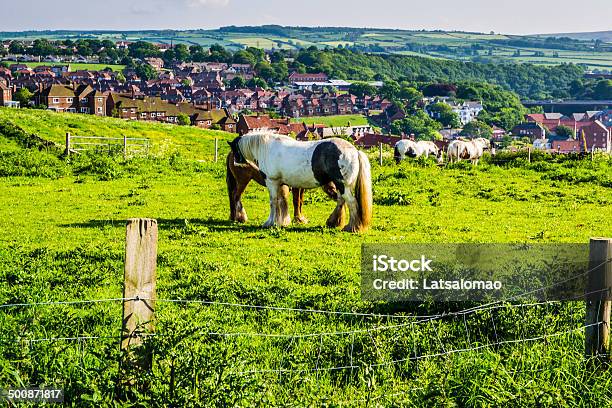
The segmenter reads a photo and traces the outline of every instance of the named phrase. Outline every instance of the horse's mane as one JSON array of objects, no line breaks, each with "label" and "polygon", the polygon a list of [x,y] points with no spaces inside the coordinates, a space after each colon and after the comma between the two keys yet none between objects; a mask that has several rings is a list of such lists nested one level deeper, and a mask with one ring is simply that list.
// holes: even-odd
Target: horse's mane
[{"label": "horse's mane", "polygon": [[285,139],[294,140],[288,136],[282,135],[268,129],[251,132],[246,134],[240,139],[240,148],[243,154],[251,158],[255,158],[254,155],[266,148],[273,139],[280,140]]}]

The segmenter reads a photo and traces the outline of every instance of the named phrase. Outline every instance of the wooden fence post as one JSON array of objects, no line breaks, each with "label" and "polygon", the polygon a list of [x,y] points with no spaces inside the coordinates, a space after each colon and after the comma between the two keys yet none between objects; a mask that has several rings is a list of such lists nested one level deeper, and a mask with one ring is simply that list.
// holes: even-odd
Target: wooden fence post
[{"label": "wooden fence post", "polygon": [[603,361],[608,361],[610,357],[610,316],[612,301],[611,293],[612,283],[612,238],[591,238],[589,249],[589,270],[586,293],[586,308],[585,349],[587,357],[597,357]]},{"label": "wooden fence post", "polygon": [[214,162],[217,163],[218,161],[218,138],[215,138],[215,147]]},{"label": "wooden fence post", "polygon": [[591,148],[591,161],[594,161],[594,151],[595,145],[593,144]]},{"label": "wooden fence post", "polygon": [[68,131],[66,134],[66,142],[65,140],[66,148],[66,156],[69,157],[70,155],[70,147],[71,135]]},{"label": "wooden fence post", "polygon": [[[121,349],[126,352],[133,351],[142,344],[142,333],[151,333],[154,329],[153,325],[156,293],[156,274],[157,240],[158,234],[157,221],[153,219],[129,219],[126,225],[126,246],[124,280],[124,299],[133,299],[123,301],[123,320]],[[129,352],[128,357],[133,365],[143,368],[151,368],[152,358],[150,354],[137,356]]]},{"label": "wooden fence post", "polygon": [[124,160],[126,160],[127,156],[127,137],[125,134],[123,137],[123,152]]},{"label": "wooden fence post", "polygon": [[528,163],[531,163],[531,147],[528,147]]},{"label": "wooden fence post", "polygon": [[383,164],[383,142],[379,143],[379,163],[381,167]]}]

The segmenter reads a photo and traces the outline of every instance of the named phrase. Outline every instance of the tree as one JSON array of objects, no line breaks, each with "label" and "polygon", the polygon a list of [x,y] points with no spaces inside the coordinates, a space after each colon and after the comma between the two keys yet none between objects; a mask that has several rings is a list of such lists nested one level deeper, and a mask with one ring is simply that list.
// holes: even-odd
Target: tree
[{"label": "tree", "polygon": [[594,95],[595,99],[612,99],[612,80],[601,80],[596,83],[594,90]]},{"label": "tree", "polygon": [[268,85],[264,79],[258,77],[254,77],[247,82],[247,86],[251,88],[256,88],[256,87],[260,88],[267,89]]},{"label": "tree", "polygon": [[255,66],[255,70],[258,76],[262,78],[268,82],[273,82],[276,77],[276,73],[274,69],[271,64],[266,61],[259,61]]},{"label": "tree", "polygon": [[231,88],[236,89],[245,88],[247,85],[247,83],[243,76],[236,76],[231,80],[229,85],[230,85]]},{"label": "tree", "polygon": [[32,54],[38,56],[47,56],[56,53],[56,48],[46,39],[35,39],[31,51]]},{"label": "tree", "polygon": [[364,82],[353,82],[349,87],[349,93],[356,96],[361,98],[365,96],[371,96],[376,95],[377,91],[376,87],[373,86],[368,83]]},{"label": "tree", "polygon": [[129,56],[134,58],[143,59],[151,57],[158,57],[162,55],[158,47],[151,43],[143,41],[138,41],[133,43],[128,46]]},{"label": "tree", "polygon": [[460,125],[459,117],[457,113],[453,111],[451,107],[447,104],[440,102],[432,104],[427,108],[434,118],[444,126],[452,128],[458,128]]},{"label": "tree", "polygon": [[150,65],[145,63],[141,63],[136,66],[135,71],[138,76],[139,77],[143,80],[147,81],[150,80],[157,78],[158,75],[155,69]]},{"label": "tree", "polygon": [[13,98],[16,101],[20,103],[21,107],[26,107],[30,104],[29,103],[33,96],[32,92],[30,92],[27,88],[23,87],[18,90],[14,93]]},{"label": "tree", "polygon": [[391,124],[391,131],[396,134],[400,134],[403,133],[408,135],[413,134],[417,140],[434,140],[438,139],[439,135],[438,131],[441,129],[440,123],[432,119],[424,111],[417,111],[415,114],[407,116],[403,119],[395,121]]},{"label": "tree", "polygon": [[19,41],[12,41],[9,46],[9,53],[14,54],[24,54],[26,53],[26,49],[23,43]]},{"label": "tree", "polygon": [[481,138],[491,139],[493,132],[492,127],[482,121],[478,120],[473,120],[465,125],[463,129],[460,133],[460,135],[472,138]]},{"label": "tree", "polygon": [[573,129],[567,126],[561,125],[555,129],[556,136],[563,137],[569,139],[574,139],[575,137],[575,133]]},{"label": "tree", "polygon": [[187,126],[191,125],[191,120],[189,116],[183,113],[179,113],[177,120],[178,124],[182,126]]},{"label": "tree", "polygon": [[179,61],[180,62],[185,62],[189,60],[190,58],[190,54],[189,50],[185,44],[176,44],[173,49],[175,56],[175,60]]},{"label": "tree", "polygon": [[397,99],[399,95],[401,90],[399,85],[396,81],[392,80],[387,80],[389,81],[384,82],[383,86],[381,87],[379,92],[380,96],[381,96],[388,99]]},{"label": "tree", "polygon": [[411,111],[415,109],[417,104],[422,100],[423,94],[415,88],[410,86],[406,86],[401,89],[399,97],[406,102],[406,108]]}]

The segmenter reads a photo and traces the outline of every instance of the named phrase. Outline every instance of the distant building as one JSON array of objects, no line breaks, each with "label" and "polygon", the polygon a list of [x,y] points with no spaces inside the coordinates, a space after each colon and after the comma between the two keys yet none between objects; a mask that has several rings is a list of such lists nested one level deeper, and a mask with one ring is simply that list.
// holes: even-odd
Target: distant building
[{"label": "distant building", "polygon": [[532,140],[538,139],[542,139],[546,138],[546,129],[540,124],[536,122],[525,122],[527,123],[522,123],[514,127],[511,131],[512,136],[517,137],[528,137]]},{"label": "distant building", "polygon": [[290,74],[288,79],[290,84],[294,84],[297,82],[328,82],[328,76],[324,73],[307,73],[303,74],[295,72]]}]

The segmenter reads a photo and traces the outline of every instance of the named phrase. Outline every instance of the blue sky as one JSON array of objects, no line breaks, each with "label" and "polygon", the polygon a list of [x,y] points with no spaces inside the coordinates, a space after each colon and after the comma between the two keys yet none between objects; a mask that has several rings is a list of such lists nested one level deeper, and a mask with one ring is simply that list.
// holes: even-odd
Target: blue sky
[{"label": "blue sky", "polygon": [[438,0],[431,1],[399,0],[305,0],[109,0],[97,1],[69,0],[36,1],[31,0],[2,0],[0,11],[8,19],[3,19],[0,30],[15,31],[38,29],[166,29],[214,28],[226,25],[253,25],[270,24],[316,26],[382,27],[390,28],[463,30],[468,31],[512,33],[518,34],[612,30],[612,0],[584,0],[580,2],[565,0]]}]

